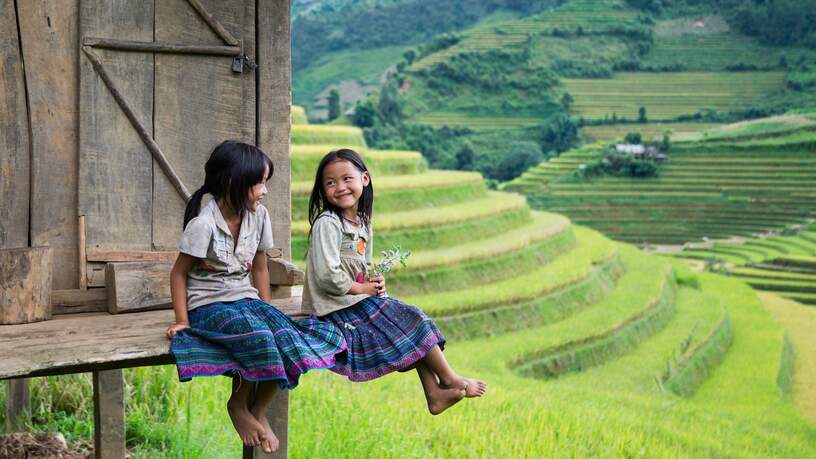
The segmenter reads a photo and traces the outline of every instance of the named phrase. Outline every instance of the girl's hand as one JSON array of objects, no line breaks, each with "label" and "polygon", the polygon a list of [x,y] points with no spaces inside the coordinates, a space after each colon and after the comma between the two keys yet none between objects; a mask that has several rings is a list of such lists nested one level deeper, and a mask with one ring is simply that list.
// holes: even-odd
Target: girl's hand
[{"label": "girl's hand", "polygon": [[166,334],[168,338],[168,339],[172,339],[178,332],[186,328],[189,328],[189,324],[183,323],[174,323],[167,328]]},{"label": "girl's hand", "polygon": [[373,284],[375,289],[376,295],[381,296],[385,293],[385,281],[384,276],[381,275],[369,277],[369,282]]}]

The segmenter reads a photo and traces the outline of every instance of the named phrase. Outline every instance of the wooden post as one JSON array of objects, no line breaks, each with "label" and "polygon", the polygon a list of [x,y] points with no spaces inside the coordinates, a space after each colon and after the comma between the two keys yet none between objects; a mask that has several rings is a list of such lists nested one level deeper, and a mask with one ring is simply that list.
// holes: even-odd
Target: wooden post
[{"label": "wooden post", "polygon": [[124,385],[123,372],[121,369],[93,372],[94,414],[94,427],[95,459],[125,459],[125,443],[124,398]]},{"label": "wooden post", "polygon": [[0,326],[4,325],[28,323],[50,319],[51,315],[50,298],[52,279],[52,262],[51,249],[47,246],[15,249],[0,249],[0,283],[4,287],[0,291]]},{"label": "wooden post", "polygon": [[13,379],[8,381],[8,392],[6,418],[6,432],[15,432],[28,430],[26,424],[30,420],[31,406],[30,402],[29,383],[29,379]]}]

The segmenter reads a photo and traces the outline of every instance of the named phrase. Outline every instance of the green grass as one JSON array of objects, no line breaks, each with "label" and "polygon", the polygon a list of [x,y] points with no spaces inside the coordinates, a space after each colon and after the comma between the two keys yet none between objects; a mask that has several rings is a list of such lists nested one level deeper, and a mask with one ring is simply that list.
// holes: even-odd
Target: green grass
[{"label": "green grass", "polygon": [[296,124],[300,125],[304,124],[308,124],[308,120],[305,109],[301,106],[294,105],[291,107],[292,125]]},{"label": "green grass", "polygon": [[307,125],[294,124],[291,130],[291,142],[293,145],[306,144],[331,144],[338,148],[344,147],[353,148],[365,148],[366,144],[361,130],[355,127],[343,126]]},{"label": "green grass", "polygon": [[457,113],[445,112],[427,112],[409,120],[409,123],[424,124],[430,125],[435,127],[450,126],[462,126],[477,130],[501,129],[540,125],[545,120],[542,118],[501,116],[483,116],[462,112]]},{"label": "green grass", "polygon": [[709,73],[703,72],[678,72],[674,73],[620,73],[609,79],[564,79],[565,88],[576,99],[571,110],[576,114],[587,118],[598,119],[615,115],[629,119],[637,119],[639,107],[644,106],[649,120],[666,120],[682,115],[690,115],[706,108],[727,111],[750,107],[753,100],[782,88],[785,73],[776,72]]},{"label": "green grass", "polygon": [[[427,170],[427,164],[419,152],[407,151],[395,151],[365,150],[361,149],[360,153],[373,178],[388,175],[406,175],[422,173]],[[290,157],[291,181],[305,181],[314,180],[314,175],[321,159],[335,147],[327,145],[294,145]]]},{"label": "green grass", "polygon": [[587,141],[622,141],[626,134],[633,132],[641,133],[643,139],[653,139],[657,141],[661,140],[665,132],[669,132],[672,137],[695,132],[708,130],[720,125],[719,124],[705,123],[648,123],[646,124],[619,124],[592,126],[585,126],[581,128],[582,134]]}]

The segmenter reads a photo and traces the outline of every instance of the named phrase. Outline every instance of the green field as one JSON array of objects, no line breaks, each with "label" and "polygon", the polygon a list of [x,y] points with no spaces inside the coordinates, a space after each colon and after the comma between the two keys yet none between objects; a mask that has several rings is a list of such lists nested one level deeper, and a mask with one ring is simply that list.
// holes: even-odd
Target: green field
[{"label": "green field", "polygon": [[651,120],[666,120],[683,115],[690,115],[709,108],[724,111],[748,108],[760,97],[781,89],[785,75],[781,72],[753,72],[731,73],[696,72],[656,73],[639,73],[626,72],[617,74],[612,79],[564,79],[565,88],[574,97],[573,112],[578,115],[593,119],[616,116],[633,120],[638,118],[639,107],[645,107],[647,116]]},{"label": "green field", "polygon": [[[392,375],[369,383],[355,384],[327,372],[308,373],[290,397],[289,449],[292,457],[808,457],[816,455],[816,425],[812,424],[815,376],[807,322],[815,317],[796,303],[764,299],[767,311],[753,290],[735,278],[689,271],[680,260],[651,256],[556,214],[531,211],[522,196],[485,190],[483,185],[462,193],[448,193],[452,184],[472,184],[474,174],[416,170],[400,173],[411,152],[381,152],[361,146],[387,175],[376,175],[375,251],[397,241],[416,251],[406,268],[389,273],[389,293],[425,309],[447,337],[446,356],[459,372],[488,380],[490,392],[480,400],[466,400],[437,418],[427,414],[417,378],[409,373]],[[126,370],[127,440],[132,458],[183,457],[232,458],[241,447],[223,407],[230,390],[227,378],[208,378],[180,385],[172,366]],[[38,378],[32,384],[35,430],[60,430],[72,444],[91,439],[90,375]],[[790,271],[816,263],[801,255],[816,244],[816,235],[806,231],[797,239],[766,239],[749,253],[786,250],[780,261]],[[310,126],[310,137],[299,136],[294,149],[305,171],[338,132],[332,127]],[[296,210],[293,227],[294,245],[303,248],[307,226]],[[306,182],[295,182],[293,193],[296,198],[309,190]],[[577,160],[594,157],[591,147],[573,153]],[[354,138],[354,131],[346,130],[342,138]]]}]

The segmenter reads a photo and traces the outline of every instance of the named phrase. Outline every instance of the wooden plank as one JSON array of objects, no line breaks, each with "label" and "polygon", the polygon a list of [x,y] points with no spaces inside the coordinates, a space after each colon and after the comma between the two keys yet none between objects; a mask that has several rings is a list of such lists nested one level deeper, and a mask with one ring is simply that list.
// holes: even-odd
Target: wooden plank
[{"label": "wooden plank", "polygon": [[25,86],[14,2],[10,0],[0,0],[0,28],[3,32],[0,36],[0,91],[0,158],[0,248],[25,247],[29,245],[29,185],[30,147],[28,115]]},{"label": "wooden plank", "polygon": [[120,368],[115,370],[99,371],[93,371],[94,417],[94,455],[96,459],[113,459],[126,457],[125,439],[124,396],[124,383],[123,372]]},{"label": "wooden plank", "polygon": [[56,315],[63,314],[107,311],[107,292],[105,288],[93,288],[91,289],[83,289],[53,290],[51,297],[51,304],[52,314]]},{"label": "wooden plank", "polygon": [[196,54],[220,56],[237,56],[241,54],[241,48],[234,46],[194,45],[186,44],[147,42],[95,37],[83,37],[83,45],[103,49],[137,52],[150,52],[184,54]]},{"label": "wooden plank", "polygon": [[33,248],[0,249],[0,284],[2,288],[0,292],[0,325],[6,325],[28,323],[51,319],[51,308],[50,299],[52,280],[52,250],[48,247],[31,247]]},{"label": "wooden plank", "polygon": [[28,431],[27,424],[30,420],[31,407],[30,396],[29,383],[27,379],[22,379],[18,380],[12,380],[8,381],[8,394],[6,410],[6,419],[5,432],[11,432]]},{"label": "wooden plank", "polygon": [[291,103],[291,50],[290,3],[286,0],[258,0],[258,51],[257,56],[259,85],[258,90],[258,144],[272,159],[275,169],[273,178],[268,185],[269,191],[265,204],[271,215],[275,245],[283,250],[283,257],[291,260],[291,238],[290,157]]},{"label": "wooden plank", "polygon": [[[155,311],[116,315],[106,314],[76,314],[57,316],[51,320],[29,324],[0,327],[0,379],[42,376],[91,371],[101,369],[124,368],[135,366],[173,363],[169,350],[169,343],[165,335],[166,327],[174,321],[174,313],[170,310]],[[287,314],[296,314],[300,308],[300,296],[274,301],[275,307]]]},{"label": "wooden plank", "polygon": [[57,0],[28,0],[17,2],[28,93],[32,134],[31,201],[37,204],[31,207],[31,246],[48,245],[54,250],[53,285],[55,289],[72,289],[78,287],[77,269],[78,261],[77,238],[78,128],[78,113],[77,108],[79,75],[78,60],[78,2]]},{"label": "wooden plank", "polygon": [[[80,57],[79,202],[79,214],[86,217],[86,237],[89,248],[150,250],[151,246],[152,183],[153,163],[149,151],[93,67],[90,60],[83,53]],[[110,2],[106,0],[80,0],[80,36],[113,37],[129,40],[153,41],[154,2]],[[153,92],[153,56],[149,54],[97,50],[100,59],[125,98],[148,130],[152,132]]]},{"label": "wooden plank", "polygon": [[105,287],[105,272],[107,263],[103,262],[89,262],[86,264],[87,268],[86,270],[87,276],[87,287],[92,288],[101,287]]},{"label": "wooden plank", "polygon": [[[156,54],[155,97],[160,103],[155,106],[154,136],[183,182],[193,191],[203,184],[204,165],[214,147],[225,139],[234,139],[249,142],[255,142],[255,80],[253,71],[235,75],[231,70],[232,59],[227,57]],[[197,12],[184,0],[169,0],[156,3],[155,24],[155,41],[209,45],[223,45],[222,40],[208,26]],[[173,191],[167,179],[160,174],[153,174],[153,201],[158,204],[153,208],[153,248],[159,250],[171,250],[176,248],[182,229],[182,221],[185,204]],[[244,52],[251,56],[255,53],[255,1],[231,2],[208,0],[201,3],[223,27],[244,43]]]},{"label": "wooden plank", "polygon": [[87,254],[87,260],[91,262],[133,262],[138,261],[149,262],[174,262],[178,255],[178,251],[123,251],[89,250]]},{"label": "wooden plank", "polygon": [[106,270],[106,283],[108,295],[108,312],[112,314],[158,309],[166,309],[172,307],[170,292],[170,271],[173,264],[166,263],[144,262],[126,262],[124,263],[108,263]]}]

